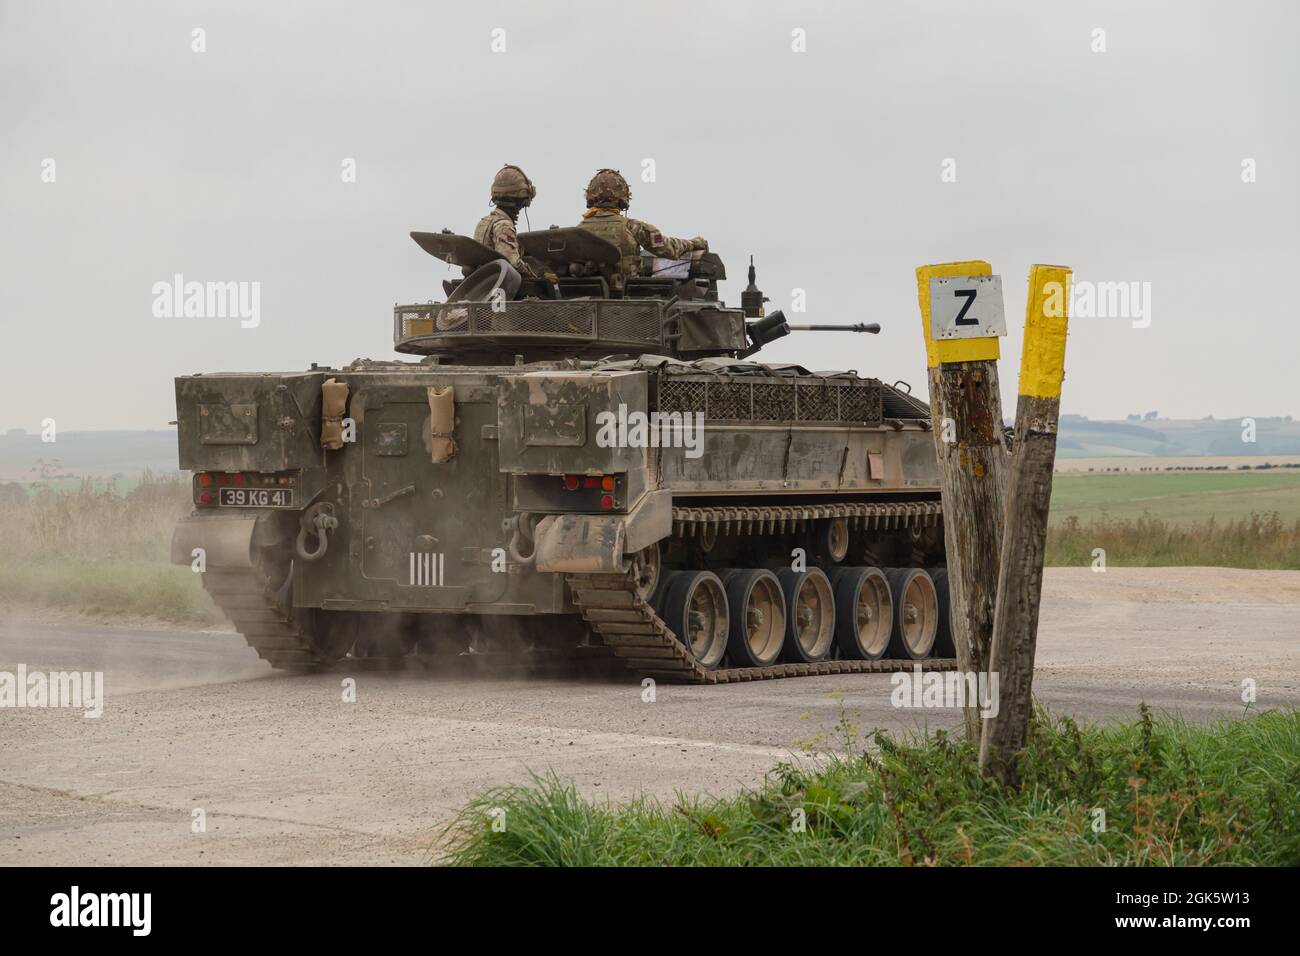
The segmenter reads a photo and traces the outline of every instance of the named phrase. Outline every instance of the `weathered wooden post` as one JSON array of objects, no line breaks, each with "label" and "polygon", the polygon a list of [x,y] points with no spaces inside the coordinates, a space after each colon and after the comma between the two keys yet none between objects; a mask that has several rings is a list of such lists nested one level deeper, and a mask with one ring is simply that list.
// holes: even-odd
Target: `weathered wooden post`
[{"label": "weathered wooden post", "polygon": [[[1007,457],[998,380],[999,334],[1005,334],[1000,284],[987,261],[967,261],[917,267],[916,273],[929,370],[929,393],[942,496],[953,636],[960,668],[965,676],[987,671],[997,589],[998,568],[994,556],[1000,554],[1007,470]],[[978,701],[967,699],[964,713],[967,738],[972,741],[980,740]]]},{"label": "weathered wooden post", "polygon": [[1059,266],[1035,265],[1031,268],[1013,450],[1010,466],[989,674],[998,676],[996,713],[984,721],[979,756],[980,771],[1010,785],[1016,781],[1016,755],[1024,746],[1032,708],[1032,680],[1056,442],[1067,330],[1071,269]]}]

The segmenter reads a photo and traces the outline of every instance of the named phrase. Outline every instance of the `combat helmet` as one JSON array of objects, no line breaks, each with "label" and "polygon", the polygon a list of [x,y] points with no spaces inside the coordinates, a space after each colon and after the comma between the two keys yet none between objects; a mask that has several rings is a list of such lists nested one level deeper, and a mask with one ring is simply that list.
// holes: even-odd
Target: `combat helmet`
[{"label": "combat helmet", "polygon": [[630,203],[630,189],[626,180],[618,170],[608,169],[599,169],[587,185],[585,196],[588,207],[611,206],[626,210]]},{"label": "combat helmet", "polygon": [[520,167],[507,163],[494,177],[491,189],[491,198],[494,203],[503,200],[511,201],[520,206],[528,205],[536,195],[536,188]]}]

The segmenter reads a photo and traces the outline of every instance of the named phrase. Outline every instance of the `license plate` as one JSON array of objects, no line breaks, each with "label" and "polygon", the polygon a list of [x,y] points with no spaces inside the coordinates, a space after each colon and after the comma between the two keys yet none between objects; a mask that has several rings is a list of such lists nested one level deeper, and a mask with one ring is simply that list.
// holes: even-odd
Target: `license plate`
[{"label": "license plate", "polygon": [[293,508],[293,489],[276,489],[230,488],[221,488],[219,502],[221,506],[230,507],[273,508]]}]

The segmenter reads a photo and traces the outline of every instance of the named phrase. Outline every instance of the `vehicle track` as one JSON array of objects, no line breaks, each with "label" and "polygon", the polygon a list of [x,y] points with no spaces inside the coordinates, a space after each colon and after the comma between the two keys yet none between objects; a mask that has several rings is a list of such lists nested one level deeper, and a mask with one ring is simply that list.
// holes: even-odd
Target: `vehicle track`
[{"label": "vehicle track", "polygon": [[[916,665],[926,670],[955,670],[955,659],[899,660],[829,660],[812,663],[785,663],[762,667],[703,668],[680,639],[638,593],[631,571],[625,574],[573,574],[566,578],[584,621],[618,659],[645,676],[676,682],[710,684],[836,674],[887,672]],[[674,531],[684,537],[706,534],[762,535],[807,530],[812,521],[843,517],[854,529],[887,530],[931,527],[941,518],[941,504],[937,501],[733,507],[682,507],[673,509]],[[295,611],[259,569],[213,569],[202,574],[205,589],[258,656],[279,669],[310,669],[326,664]]]}]

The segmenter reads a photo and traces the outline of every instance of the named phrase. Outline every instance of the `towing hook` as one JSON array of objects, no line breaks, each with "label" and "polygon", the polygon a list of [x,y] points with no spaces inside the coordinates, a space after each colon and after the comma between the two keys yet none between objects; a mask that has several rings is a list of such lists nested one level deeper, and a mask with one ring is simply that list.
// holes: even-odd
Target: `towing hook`
[{"label": "towing hook", "polygon": [[[298,558],[304,561],[314,561],[323,557],[328,549],[328,534],[338,528],[339,523],[333,512],[332,504],[322,502],[312,506],[300,517],[300,530],[295,543],[295,551]],[[317,545],[314,551],[307,551],[307,539],[309,535],[317,538]]]},{"label": "towing hook", "polygon": [[[507,555],[512,562],[524,567],[531,567],[536,562],[536,552],[532,531],[535,523],[532,516],[527,513],[502,520],[503,529],[510,536],[507,545]],[[526,548],[528,554],[523,553]]]}]

